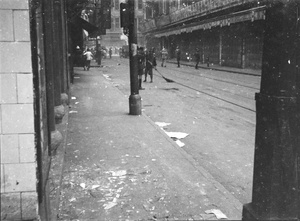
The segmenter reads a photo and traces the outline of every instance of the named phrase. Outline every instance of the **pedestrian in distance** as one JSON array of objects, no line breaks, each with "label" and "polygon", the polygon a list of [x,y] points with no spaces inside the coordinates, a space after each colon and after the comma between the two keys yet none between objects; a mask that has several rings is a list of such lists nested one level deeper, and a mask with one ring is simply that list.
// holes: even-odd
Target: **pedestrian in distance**
[{"label": "pedestrian in distance", "polygon": [[89,50],[91,49],[87,49],[86,53],[85,51],[83,55],[85,58],[84,67],[85,68],[83,69],[88,71],[90,69],[90,65],[92,58],[93,60],[93,55],[91,51]]},{"label": "pedestrian in distance", "polygon": [[175,51],[177,62],[177,66],[179,69],[180,65],[181,51],[180,52],[179,46],[177,46]]},{"label": "pedestrian in distance", "polygon": [[156,64],[157,66],[154,50],[154,48],[153,48],[147,52],[146,57],[146,65],[145,74],[145,78],[144,82],[148,81],[147,80],[147,75],[149,74],[151,82],[150,80],[150,83],[154,82],[153,81],[153,68],[156,69]]},{"label": "pedestrian in distance", "polygon": [[167,52],[166,48],[163,47],[161,51],[161,56],[162,60],[161,67],[166,67],[166,62],[168,55],[168,50]]},{"label": "pedestrian in distance", "polygon": [[101,49],[99,46],[96,50],[95,58],[98,65],[101,65],[101,55],[102,57],[101,53]]},{"label": "pedestrian in distance", "polygon": [[138,57],[138,72],[139,86],[139,90],[144,90],[144,88],[142,88],[142,77],[144,73],[145,69],[145,58],[144,49],[143,47],[139,47],[138,50],[137,59]]},{"label": "pedestrian in distance", "polygon": [[207,66],[208,68],[210,64],[209,60],[209,56],[207,56],[206,59]]},{"label": "pedestrian in distance", "polygon": [[200,53],[198,47],[196,50],[196,53],[194,54],[195,58],[196,66],[195,64],[195,69],[198,69],[198,65],[200,61]]},{"label": "pedestrian in distance", "polygon": [[111,60],[112,57],[112,48],[110,46],[109,51],[109,56]]}]

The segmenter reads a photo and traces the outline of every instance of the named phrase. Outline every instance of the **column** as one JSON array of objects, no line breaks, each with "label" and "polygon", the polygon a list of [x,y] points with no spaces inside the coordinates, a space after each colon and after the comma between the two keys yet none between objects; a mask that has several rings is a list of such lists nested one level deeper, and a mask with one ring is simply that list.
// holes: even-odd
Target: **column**
[{"label": "column", "polygon": [[254,169],[252,202],[243,206],[243,220],[299,220],[300,216],[299,183],[300,176],[299,169],[299,134],[299,101],[296,97],[299,92],[299,85],[296,83],[299,78],[299,26],[298,22],[299,6],[299,1],[275,0],[277,1],[270,1],[266,10],[265,31],[263,50],[261,89],[256,95],[256,110],[257,108]]}]

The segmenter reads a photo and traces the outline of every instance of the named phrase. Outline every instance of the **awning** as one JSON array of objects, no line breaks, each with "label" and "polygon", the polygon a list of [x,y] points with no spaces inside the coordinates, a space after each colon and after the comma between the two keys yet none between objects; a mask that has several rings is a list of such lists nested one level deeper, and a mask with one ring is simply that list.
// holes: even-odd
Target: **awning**
[{"label": "awning", "polygon": [[91,34],[96,31],[100,29],[96,26],[95,26],[87,21],[78,16],[76,17],[75,18],[72,23],[77,26],[80,27],[85,30],[90,34]]},{"label": "awning", "polygon": [[176,27],[172,29],[166,30],[162,31],[164,32],[157,33],[153,36],[159,38],[163,36],[177,35],[183,33],[187,33],[192,32],[196,30],[203,30],[210,29],[214,27],[218,27],[229,26],[231,24],[248,21],[263,20],[265,19],[265,7],[263,6],[261,7],[254,8],[244,11],[238,12],[223,16],[190,24],[184,27],[179,27],[181,28]]}]

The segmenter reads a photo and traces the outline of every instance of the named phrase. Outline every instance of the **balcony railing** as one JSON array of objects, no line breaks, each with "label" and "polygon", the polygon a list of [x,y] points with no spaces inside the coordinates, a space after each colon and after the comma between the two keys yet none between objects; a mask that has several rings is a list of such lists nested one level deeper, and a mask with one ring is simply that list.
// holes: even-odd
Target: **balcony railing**
[{"label": "balcony railing", "polygon": [[233,7],[245,4],[252,3],[257,3],[257,5],[259,5],[259,1],[255,0],[202,0],[193,4],[179,9],[175,11],[174,11],[168,15],[163,15],[155,19],[149,20],[145,23],[146,32],[147,31],[148,31],[168,25],[174,23],[196,16],[203,16],[211,13],[220,11]]}]

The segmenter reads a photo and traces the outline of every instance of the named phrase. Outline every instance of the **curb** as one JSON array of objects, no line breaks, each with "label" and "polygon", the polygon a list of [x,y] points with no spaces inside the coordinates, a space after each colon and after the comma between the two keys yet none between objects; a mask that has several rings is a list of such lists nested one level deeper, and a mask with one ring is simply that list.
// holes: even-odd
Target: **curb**
[{"label": "curb", "polygon": [[[199,68],[206,69],[211,69],[217,71],[229,72],[232,73],[245,75],[256,76],[261,76],[261,74],[257,74],[246,72],[244,72],[236,70],[228,70],[216,67],[210,67],[198,66]],[[180,65],[188,66],[193,67],[194,67],[194,65],[185,63],[180,63]],[[167,61],[167,63],[178,64],[175,62],[171,61]]]},{"label": "curb", "polygon": [[65,154],[67,143],[68,126],[69,118],[69,106],[67,106],[67,110],[65,115],[62,121],[62,124],[64,124],[62,127],[61,131],[60,131],[63,135],[62,149],[59,151],[61,152],[56,154],[60,155],[58,154],[62,155],[57,157],[61,158],[59,161],[59,165],[60,167],[56,170],[59,171],[59,180],[57,186],[56,193],[55,191],[55,196],[52,202],[53,202],[53,205],[50,205],[53,210],[51,213],[51,220],[56,221],[57,221],[59,213],[60,200],[61,196],[61,188],[62,184],[63,174],[65,163]]},{"label": "curb", "polygon": [[[222,184],[215,180],[213,176],[200,165],[196,162],[194,158],[188,154],[174,142],[174,140],[167,135],[158,125],[145,114],[144,114],[142,110],[142,114],[137,116],[142,117],[162,135],[175,149],[179,151],[182,156],[188,160],[188,162],[192,164],[194,168],[206,178],[215,188],[216,189],[218,189],[218,193],[225,197],[231,205],[233,205],[234,208],[239,211],[242,211],[243,205],[240,201],[233,196]],[[120,93],[120,95],[124,96],[124,98],[128,100],[129,95],[125,95],[122,91],[115,87],[111,84],[112,88],[113,88]],[[108,81],[106,82],[113,83],[109,81]],[[104,77],[102,78],[106,80]]]},{"label": "curb", "polygon": [[233,196],[232,195],[224,186],[214,179],[214,177],[207,171],[201,166],[197,163],[196,163],[194,158],[186,153],[186,151],[185,151],[181,148],[158,126],[146,115],[142,113],[141,117],[142,115],[147,121],[149,123],[162,135],[166,138],[165,139],[169,141],[173,147],[181,153],[200,173],[208,180],[213,184],[220,194],[224,196],[238,211],[242,211],[243,205],[240,201]]}]

